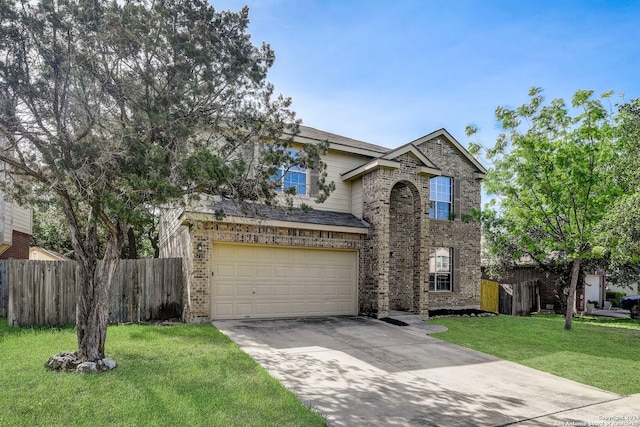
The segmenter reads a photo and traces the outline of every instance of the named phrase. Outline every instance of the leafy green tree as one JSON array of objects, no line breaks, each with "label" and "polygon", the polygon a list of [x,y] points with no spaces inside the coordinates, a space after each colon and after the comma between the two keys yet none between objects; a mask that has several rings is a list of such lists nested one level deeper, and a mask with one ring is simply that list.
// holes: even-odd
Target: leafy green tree
[{"label": "leafy green tree", "polygon": [[619,268],[625,265],[636,265],[640,263],[640,98],[620,106],[618,118],[619,160],[613,167],[618,180],[618,185],[623,189],[623,195],[613,203],[607,215],[600,226],[601,236],[607,247],[611,252],[611,259],[614,268]]},{"label": "leafy green tree", "polygon": [[[485,182],[487,193],[498,195],[500,207],[496,217],[503,237],[489,242],[495,253],[508,249],[515,260],[526,254],[539,261],[550,258],[571,264],[571,278],[568,295],[565,328],[570,330],[575,309],[576,293],[581,264],[585,260],[600,256],[602,252],[598,246],[596,227],[621,191],[616,185],[611,166],[617,159],[613,114],[601,101],[592,98],[592,91],[580,90],[573,95],[570,109],[562,99],[555,99],[545,106],[541,88],[532,88],[529,94],[531,101],[515,109],[500,107],[496,108],[496,117],[503,131],[499,136],[494,147],[487,151],[487,156],[493,163]],[[474,133],[475,128],[468,128],[469,135]],[[605,93],[602,98],[608,98],[613,93]]]},{"label": "leafy green tree", "polygon": [[34,245],[43,248],[55,251],[70,258],[73,258],[73,247],[70,236],[68,227],[62,210],[57,207],[54,202],[44,200],[33,206],[33,223],[32,240]]},{"label": "leafy green tree", "polygon": [[[61,0],[55,1],[6,0],[0,3],[0,136],[4,140],[0,160],[7,164],[14,180],[4,187],[18,201],[34,203],[42,196],[55,199],[62,209],[69,230],[74,257],[79,266],[77,313],[78,352],[81,360],[96,361],[105,356],[109,290],[130,227],[140,229],[157,206],[201,193],[242,201],[273,201],[279,185],[271,178],[282,163],[324,170],[324,164],[313,161],[322,147],[307,146],[306,151],[294,158],[288,148],[298,125],[287,98],[275,97],[266,77],[275,55],[268,45],[254,46],[248,34],[248,10],[218,12],[205,0],[127,0],[121,1]],[[321,178],[321,197],[332,188]],[[97,263],[100,245],[104,245],[101,264]]]}]

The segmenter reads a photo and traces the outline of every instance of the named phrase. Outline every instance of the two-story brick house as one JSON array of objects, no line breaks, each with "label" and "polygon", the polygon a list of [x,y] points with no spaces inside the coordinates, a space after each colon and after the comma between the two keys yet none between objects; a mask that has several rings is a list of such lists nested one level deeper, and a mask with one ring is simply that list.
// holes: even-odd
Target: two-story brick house
[{"label": "two-story brick house", "polygon": [[[195,209],[167,211],[162,217],[160,238],[161,256],[183,256],[188,277],[185,295],[186,320],[286,317],[362,314],[385,318],[391,310],[409,311],[426,317],[430,308],[478,308],[480,276],[480,226],[476,221],[461,221],[461,215],[480,208],[480,182],[486,171],[446,130],[442,129],[395,149],[389,149],[303,126],[294,140],[294,146],[328,140],[329,150],[322,160],[327,164],[328,180],[335,182],[335,190],[324,204],[314,204],[314,173],[303,169],[289,171],[284,183],[297,186],[300,201],[314,207],[311,213],[259,206],[260,216],[248,215],[232,203],[220,202]],[[224,210],[224,218],[214,214]]]}]

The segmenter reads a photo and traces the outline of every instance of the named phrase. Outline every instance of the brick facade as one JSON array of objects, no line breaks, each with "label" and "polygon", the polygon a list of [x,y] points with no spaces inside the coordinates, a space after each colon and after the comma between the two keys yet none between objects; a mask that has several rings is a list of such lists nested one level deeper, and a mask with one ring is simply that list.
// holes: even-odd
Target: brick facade
[{"label": "brick facade", "polygon": [[[439,220],[429,219],[429,185],[430,175],[419,173],[420,161],[410,152],[393,159],[400,162],[400,168],[381,168],[363,176],[364,194],[364,219],[371,224],[370,233],[365,239],[365,245],[360,258],[361,262],[360,305],[362,313],[382,317],[387,316],[390,310],[407,310],[426,318],[429,309],[444,308],[478,308],[480,303],[479,286],[481,273],[480,268],[480,223],[461,221],[461,213],[470,213],[472,208],[480,209],[480,183],[475,174],[476,169],[463,154],[441,137],[421,143],[417,148],[440,168],[442,175],[454,178],[454,206],[458,211],[454,220]],[[459,268],[454,271],[452,292],[428,292],[428,256],[430,247],[448,247],[453,249]]]},{"label": "brick facade", "polygon": [[429,176],[418,174],[419,162],[410,152],[393,159],[400,162],[400,167],[395,169],[381,168],[363,176],[363,217],[371,225],[360,258],[361,271],[360,294],[360,310],[364,314],[380,317],[387,317],[390,309],[399,309],[398,303],[403,299],[405,304],[411,304],[406,309],[426,317],[428,310],[427,302],[428,270],[428,202]]},{"label": "brick facade", "polygon": [[481,194],[480,181],[475,174],[476,169],[472,166],[464,155],[442,137],[419,144],[418,149],[422,152],[440,168],[443,176],[453,177],[454,181],[454,209],[456,217],[453,221],[443,220],[430,220],[429,235],[429,245],[435,247],[451,247],[454,251],[454,257],[459,257],[459,271],[454,273],[454,292],[430,292],[429,299],[429,309],[442,308],[478,308],[480,303],[479,286],[481,275],[480,255],[481,251],[480,242],[481,227],[477,221],[465,222],[461,220],[461,215],[471,213],[472,208],[479,209],[481,205]]},{"label": "brick facade", "polygon": [[0,259],[29,259],[29,247],[31,239],[30,235],[13,230],[12,233],[12,245],[5,251],[0,255]]}]

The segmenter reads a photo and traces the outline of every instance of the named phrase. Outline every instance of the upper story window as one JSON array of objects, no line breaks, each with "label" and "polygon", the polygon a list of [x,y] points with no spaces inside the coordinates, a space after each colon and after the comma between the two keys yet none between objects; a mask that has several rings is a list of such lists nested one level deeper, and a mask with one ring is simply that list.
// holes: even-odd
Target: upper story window
[{"label": "upper story window", "polygon": [[452,211],[452,195],[453,179],[449,177],[438,176],[430,179],[430,218],[448,220]]},{"label": "upper story window", "polygon": [[[281,182],[281,186],[280,190],[282,190],[293,187],[296,189],[296,194],[301,195],[307,195],[307,190],[306,179],[307,173],[306,169],[298,166],[291,166],[287,167],[283,165],[276,173],[277,174],[273,178]],[[289,152],[292,157],[296,158],[299,152],[300,151],[291,149]]]}]

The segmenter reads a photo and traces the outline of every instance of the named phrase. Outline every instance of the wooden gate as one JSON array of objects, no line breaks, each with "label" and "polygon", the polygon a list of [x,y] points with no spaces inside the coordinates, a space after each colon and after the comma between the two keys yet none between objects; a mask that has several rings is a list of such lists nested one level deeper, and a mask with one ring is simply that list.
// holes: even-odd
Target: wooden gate
[{"label": "wooden gate", "polygon": [[498,313],[499,305],[499,283],[487,280],[481,280],[481,292],[480,309],[491,312]]},{"label": "wooden gate", "polygon": [[538,312],[540,308],[540,301],[539,282],[536,280],[512,284],[500,284],[500,296],[499,313],[520,316],[527,316],[534,312]]}]

